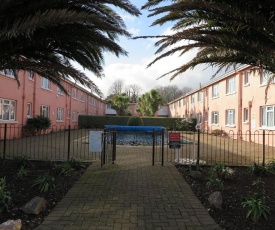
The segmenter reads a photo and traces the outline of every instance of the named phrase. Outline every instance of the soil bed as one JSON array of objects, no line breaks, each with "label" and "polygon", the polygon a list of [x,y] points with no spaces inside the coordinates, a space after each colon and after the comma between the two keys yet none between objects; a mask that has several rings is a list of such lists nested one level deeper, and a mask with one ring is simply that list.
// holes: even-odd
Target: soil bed
[{"label": "soil bed", "polygon": [[[60,173],[57,169],[57,165],[62,163],[45,162],[39,161],[32,161],[30,165],[26,168],[27,170],[27,175],[19,179],[18,174],[20,168],[17,161],[7,160],[3,161],[3,159],[0,163],[0,178],[5,178],[6,184],[5,190],[9,192],[12,199],[12,204],[8,211],[0,214],[0,224],[10,219],[14,220],[21,219],[22,223],[22,230],[29,230],[33,229],[37,226],[42,223],[45,218],[73,185],[80,177],[84,173],[85,169],[90,165],[88,164],[81,164],[81,167],[73,171],[71,175],[69,176],[60,175]],[[44,197],[47,202],[47,207],[44,211],[37,215],[24,214],[20,209],[26,203],[36,196]],[[34,187],[33,185],[39,175],[43,175],[48,174],[54,177],[54,189],[47,192],[40,192],[40,189],[38,187]]]},{"label": "soil bed", "polygon": [[[209,196],[213,191],[211,191],[207,188],[206,184],[209,179],[209,171],[210,167],[202,167],[202,178],[198,179],[193,179],[189,174],[189,168],[186,166],[178,165],[177,168],[181,173],[191,187],[195,194],[206,208],[215,221],[222,229],[231,230],[249,229],[266,230],[270,230],[275,228],[275,200],[274,196],[275,186],[274,180],[275,176],[267,173],[266,175],[256,175],[249,171],[248,167],[233,167],[235,172],[232,178],[225,181],[222,193],[223,202],[222,206],[222,210],[215,210],[210,208],[208,200]],[[260,218],[258,222],[254,224],[251,219],[247,219],[246,216],[248,209],[243,207],[241,203],[246,199],[244,198],[254,193],[259,192],[258,186],[252,185],[253,182],[259,179],[264,183],[261,188],[265,190],[266,202],[270,209],[270,214],[267,220]]]}]

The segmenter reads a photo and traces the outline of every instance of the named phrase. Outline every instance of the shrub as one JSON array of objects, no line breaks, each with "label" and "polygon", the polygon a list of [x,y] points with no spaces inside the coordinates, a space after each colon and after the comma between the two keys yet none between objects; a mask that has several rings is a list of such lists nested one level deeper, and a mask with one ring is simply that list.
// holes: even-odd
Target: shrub
[{"label": "shrub", "polygon": [[28,172],[25,168],[26,167],[22,166],[21,167],[18,172],[17,174],[17,178],[21,179],[26,176],[27,176]]},{"label": "shrub", "polygon": [[68,163],[73,169],[78,170],[82,168],[82,163],[81,162],[76,160],[73,158],[71,158],[68,162]]},{"label": "shrub", "polygon": [[42,130],[46,130],[47,129],[51,126],[51,122],[49,118],[41,116],[35,116],[37,117],[27,119],[27,123],[24,127],[24,134],[27,136],[32,136],[38,134],[40,134]]},{"label": "shrub", "polygon": [[256,175],[261,175],[266,174],[267,170],[267,168],[263,166],[259,165],[258,164],[254,162],[249,168],[250,171]]},{"label": "shrub", "polygon": [[5,212],[3,211],[7,211],[10,206],[12,202],[12,200],[9,192],[5,191],[5,178],[0,178],[0,213]]},{"label": "shrub", "polygon": [[223,130],[217,129],[213,130],[212,129],[211,135],[218,136],[224,136],[225,137],[229,135]]},{"label": "shrub", "polygon": [[130,117],[127,124],[129,126],[143,126],[143,121],[141,117]]},{"label": "shrub", "polygon": [[74,172],[74,168],[68,163],[70,162],[66,162],[61,164],[60,165],[59,164],[57,168],[58,170],[60,175],[67,176],[73,175],[71,174]]},{"label": "shrub", "polygon": [[227,167],[227,165],[223,163],[217,163],[211,167],[210,172],[211,175],[218,178],[222,180],[229,179],[231,177],[233,172],[231,172],[229,167]]},{"label": "shrub", "polygon": [[49,190],[53,190],[54,186],[55,188],[54,181],[55,181],[54,177],[48,174],[44,174],[46,175],[40,175],[36,180],[33,185],[33,187],[38,187],[40,190],[40,192],[48,192]]},{"label": "shrub", "polygon": [[27,167],[31,167],[32,166],[31,162],[28,157],[24,156],[15,156],[13,159],[18,168],[22,168],[23,166],[23,168]]},{"label": "shrub", "polygon": [[183,118],[181,119],[177,119],[176,122],[176,130],[187,131],[191,131],[195,132],[196,130],[195,125],[196,127],[197,119],[193,118]]},{"label": "shrub", "polygon": [[259,219],[260,217],[264,217],[267,221],[267,216],[270,215],[270,208],[266,205],[265,198],[258,193],[254,193],[254,194],[247,197],[246,197],[244,202],[242,202],[242,206],[248,208],[248,212],[247,213],[246,218],[251,218],[255,224]]},{"label": "shrub", "polygon": [[211,176],[206,184],[206,188],[210,190],[211,189],[221,191],[223,191],[224,187],[224,181],[218,178],[212,177]]}]

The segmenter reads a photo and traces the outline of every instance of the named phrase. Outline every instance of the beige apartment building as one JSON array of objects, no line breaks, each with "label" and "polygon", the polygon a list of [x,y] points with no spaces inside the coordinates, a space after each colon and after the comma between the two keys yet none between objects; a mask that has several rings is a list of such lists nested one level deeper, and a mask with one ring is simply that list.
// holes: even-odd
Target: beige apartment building
[{"label": "beige apartment building", "polygon": [[192,117],[196,118],[202,129],[210,132],[216,129],[224,130],[227,133],[233,132],[235,133],[248,133],[252,134],[265,129],[267,133],[275,130],[275,85],[272,80],[266,96],[267,84],[273,75],[265,71],[256,69],[247,65],[243,65],[234,70],[214,79],[195,90],[169,103],[169,109],[172,117]]}]

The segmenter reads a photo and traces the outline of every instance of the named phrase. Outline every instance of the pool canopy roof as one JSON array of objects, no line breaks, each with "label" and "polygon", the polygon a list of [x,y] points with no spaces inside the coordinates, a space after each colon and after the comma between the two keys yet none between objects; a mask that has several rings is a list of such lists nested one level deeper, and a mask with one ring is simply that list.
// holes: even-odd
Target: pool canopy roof
[{"label": "pool canopy roof", "polygon": [[143,132],[147,132],[160,131],[164,130],[164,127],[160,126],[127,126],[111,125],[105,125],[105,129],[108,130],[125,131]]}]

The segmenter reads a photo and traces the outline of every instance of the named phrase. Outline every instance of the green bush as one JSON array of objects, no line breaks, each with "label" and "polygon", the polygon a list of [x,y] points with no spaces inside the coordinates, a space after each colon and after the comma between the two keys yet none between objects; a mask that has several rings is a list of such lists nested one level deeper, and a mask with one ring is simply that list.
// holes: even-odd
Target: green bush
[{"label": "green bush", "polygon": [[267,216],[270,215],[270,209],[267,205],[265,201],[265,197],[262,196],[258,193],[254,193],[254,194],[247,197],[246,197],[244,202],[242,202],[242,206],[248,208],[248,212],[247,213],[246,218],[251,218],[254,223],[256,223],[259,219],[260,217],[264,217],[267,221]]},{"label": "green bush", "polygon": [[36,180],[33,185],[33,187],[38,187],[40,190],[40,192],[48,192],[49,190],[53,190],[55,186],[54,183],[55,180],[54,177],[48,174],[44,174],[46,175],[40,175]]},{"label": "green bush", "polygon": [[20,166],[22,167],[18,170],[17,174],[17,178],[22,179],[27,176],[28,172],[28,170],[26,170],[24,166]]},{"label": "green bush", "polygon": [[127,125],[130,126],[143,126],[143,121],[141,117],[130,117],[128,120],[128,121]]},{"label": "green bush", "polygon": [[23,168],[27,167],[31,167],[32,166],[31,162],[28,157],[24,156],[16,156],[13,158],[15,163],[18,168],[22,168],[23,166]]},{"label": "green bush", "polygon": [[33,118],[28,118],[27,120],[27,124],[23,127],[24,129],[24,134],[27,136],[32,136],[38,134],[39,134],[44,130],[48,129],[51,125],[51,122],[49,118],[41,116],[37,116]]},{"label": "green bush", "polygon": [[10,193],[5,190],[5,178],[0,178],[0,213],[1,213],[5,211],[7,211],[10,206],[12,202],[12,200],[10,194]]},{"label": "green bush", "polygon": [[73,167],[67,162],[66,162],[64,163],[63,163],[57,166],[58,171],[60,175],[67,176],[73,175],[71,174],[75,171]]}]

